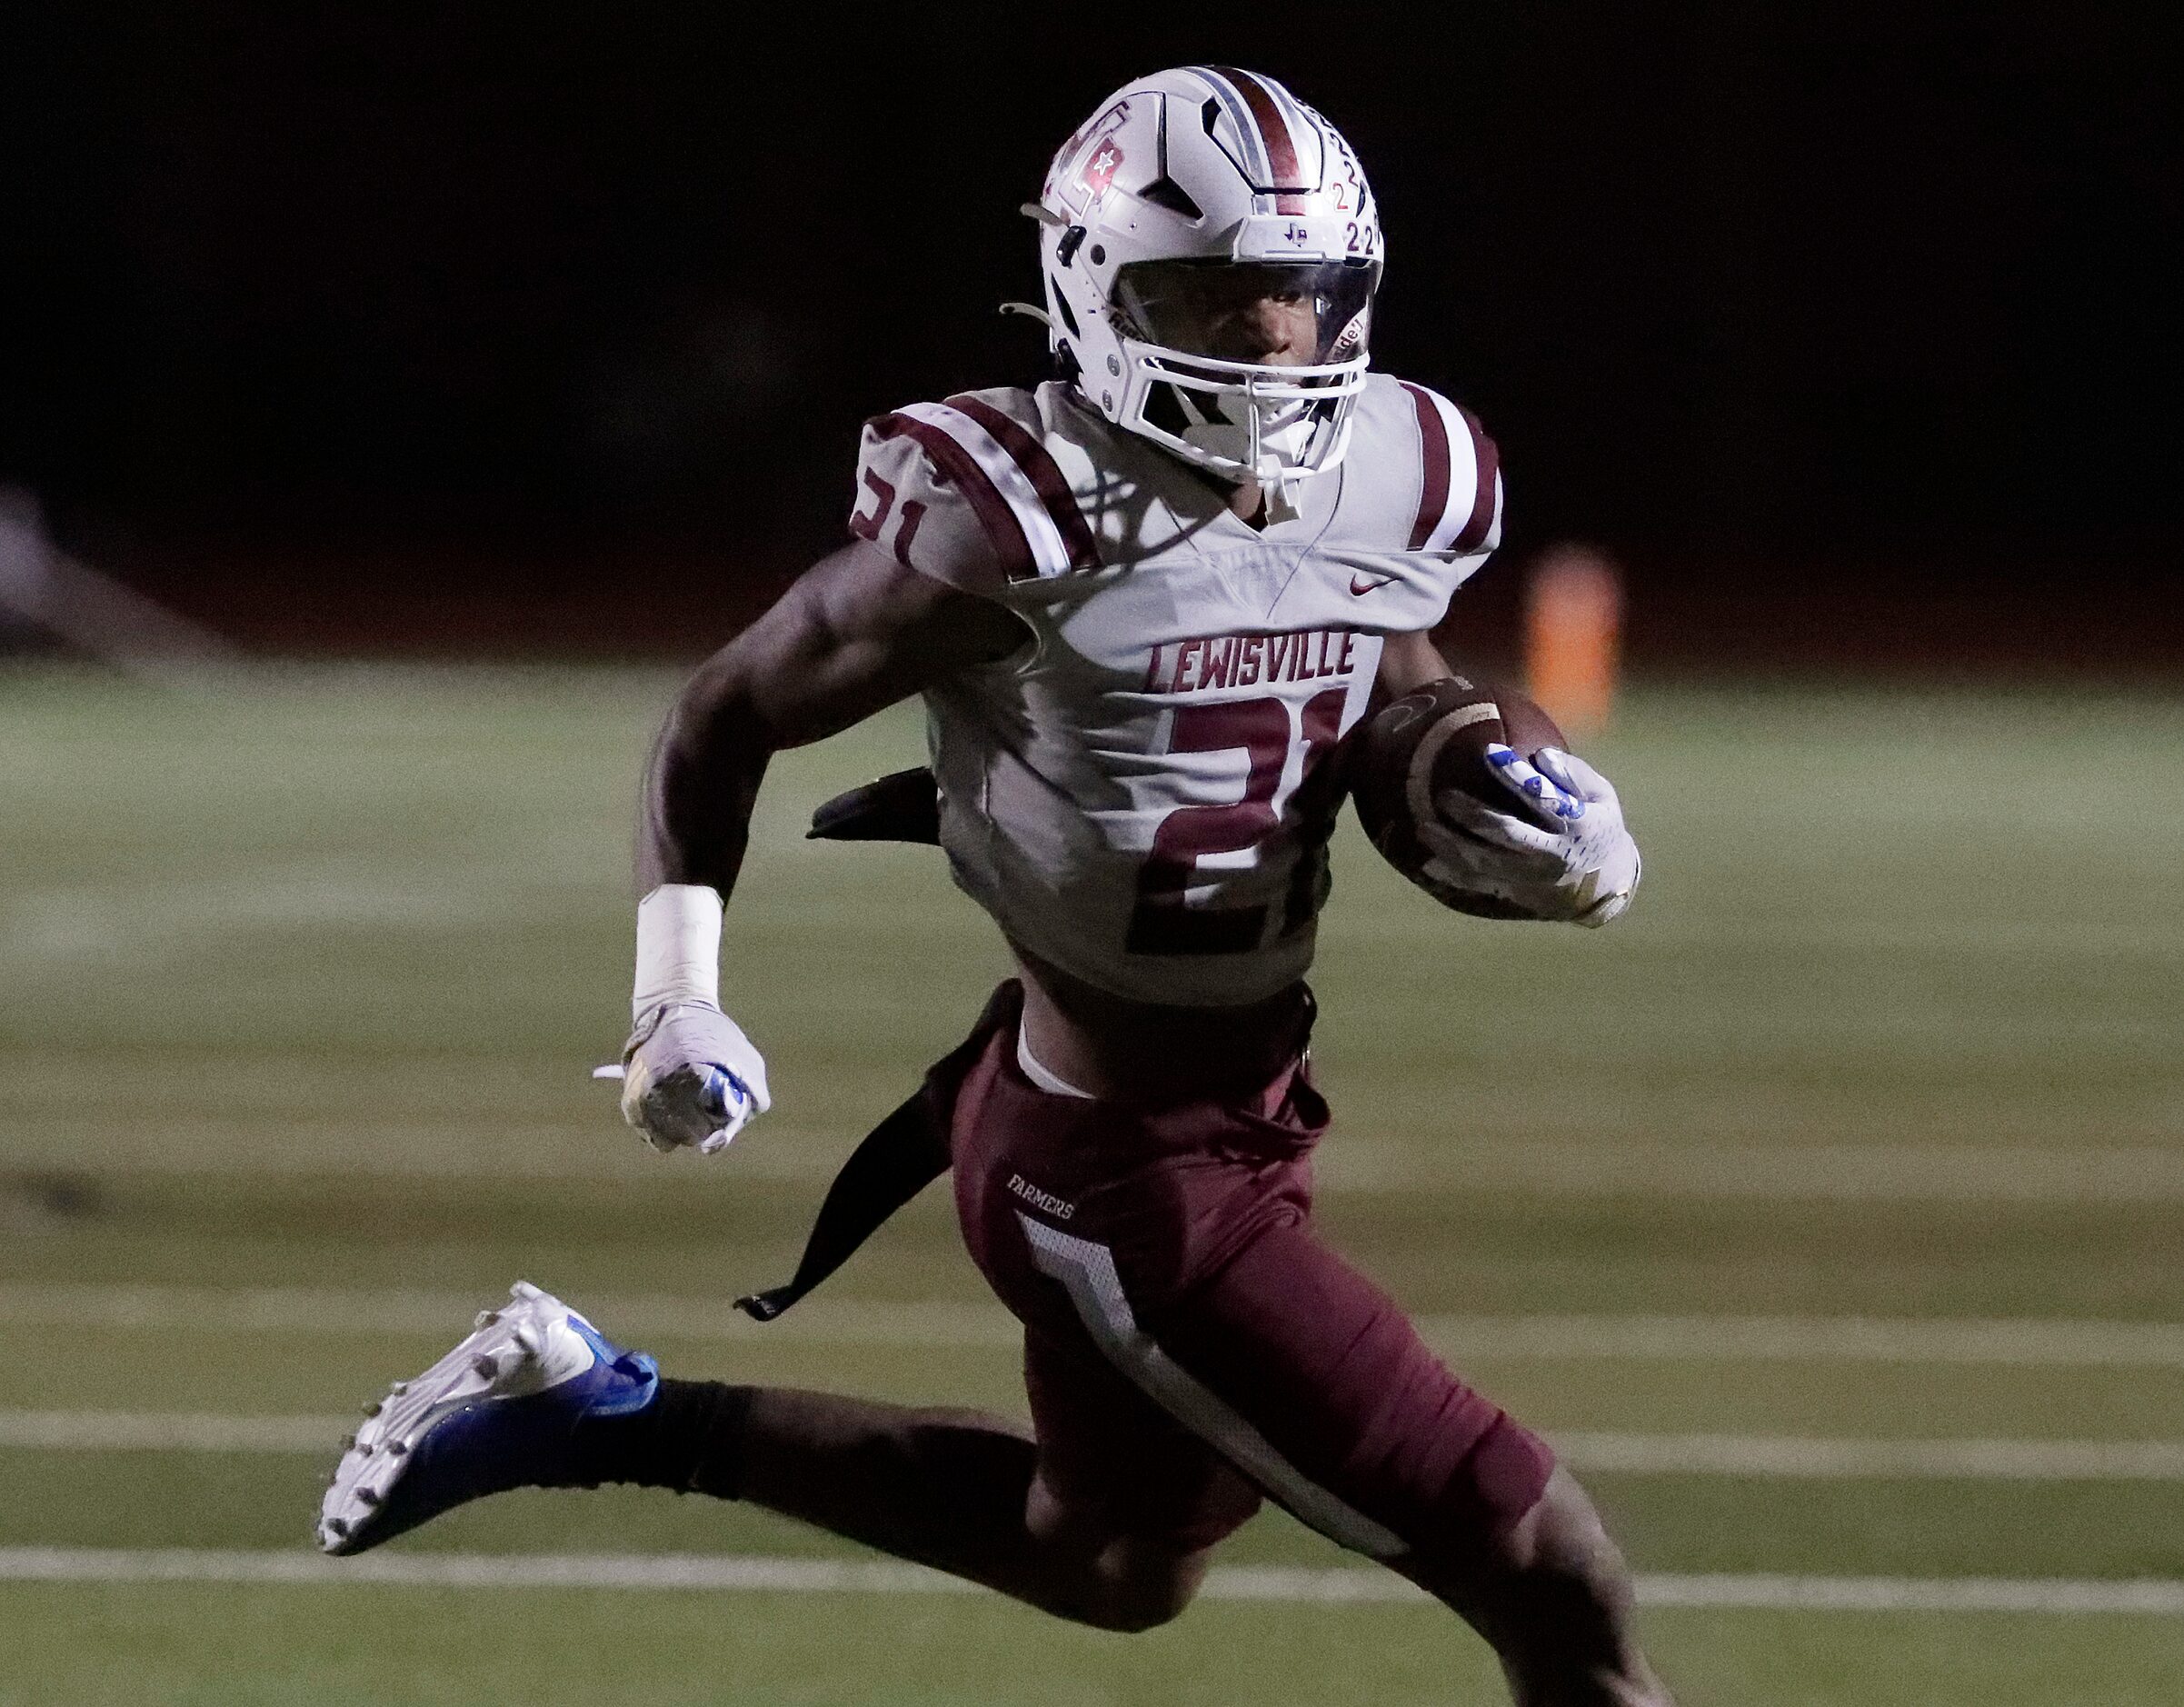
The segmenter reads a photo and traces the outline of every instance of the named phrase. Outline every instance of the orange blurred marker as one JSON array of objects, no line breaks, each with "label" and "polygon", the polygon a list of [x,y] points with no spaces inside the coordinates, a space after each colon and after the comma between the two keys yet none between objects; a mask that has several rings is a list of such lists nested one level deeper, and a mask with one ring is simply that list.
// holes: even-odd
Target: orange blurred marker
[{"label": "orange blurred marker", "polygon": [[1608,557],[1591,548],[1572,544],[1552,547],[1535,564],[1527,585],[1526,661],[1528,692],[1574,740],[1603,731],[1610,720],[1617,683],[1622,599],[1620,574]]}]

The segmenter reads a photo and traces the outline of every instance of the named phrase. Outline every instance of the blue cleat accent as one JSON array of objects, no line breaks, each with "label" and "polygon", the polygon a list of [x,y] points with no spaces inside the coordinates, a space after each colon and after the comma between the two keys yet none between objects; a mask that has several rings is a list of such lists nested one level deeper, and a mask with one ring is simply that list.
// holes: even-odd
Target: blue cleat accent
[{"label": "blue cleat accent", "polygon": [[316,1535],[323,1550],[334,1554],[359,1553],[471,1500],[524,1486],[575,1485],[573,1444],[577,1424],[585,1418],[625,1416],[652,1404],[660,1383],[653,1357],[616,1347],[563,1303],[527,1283],[517,1283],[507,1305],[480,1314],[473,1333],[421,1374],[394,1386],[347,1445],[322,1505]]}]

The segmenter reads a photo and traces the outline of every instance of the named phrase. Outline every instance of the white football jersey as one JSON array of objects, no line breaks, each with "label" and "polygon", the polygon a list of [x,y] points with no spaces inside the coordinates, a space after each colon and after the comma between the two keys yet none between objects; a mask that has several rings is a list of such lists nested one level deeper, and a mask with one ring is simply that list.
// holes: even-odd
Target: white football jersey
[{"label": "white football jersey", "polygon": [[1255,531],[1202,474],[1104,421],[1064,384],[985,391],[905,407],[866,426],[852,530],[919,572],[1004,605],[1029,625],[1032,642],[1010,659],[959,674],[926,694],[943,844],[956,881],[1023,948],[1095,986],[1138,1001],[1199,1005],[1242,1004],[1274,993],[1306,972],[1327,884],[1325,847],[1339,804],[1331,761],[1337,743],[1365,713],[1385,634],[1430,629],[1500,541],[1501,485],[1494,446],[1469,415],[1429,390],[1375,374],[1360,399],[1346,461],[1296,487],[1300,515]]}]

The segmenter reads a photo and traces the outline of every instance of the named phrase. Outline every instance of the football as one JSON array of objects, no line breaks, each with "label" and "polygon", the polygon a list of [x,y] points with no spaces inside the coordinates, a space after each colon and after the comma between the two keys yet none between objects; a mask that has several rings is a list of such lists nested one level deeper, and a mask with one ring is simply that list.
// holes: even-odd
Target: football
[{"label": "football", "polygon": [[1488,746],[1505,743],[1529,758],[1544,747],[1565,748],[1566,738],[1546,712],[1529,697],[1511,689],[1451,674],[1391,703],[1365,721],[1348,756],[1350,789],[1361,824],[1376,849],[1404,876],[1451,909],[1483,917],[1511,919],[1529,916],[1498,897],[1469,892],[1428,869],[1433,854],[1418,831],[1421,823],[1437,821],[1433,800],[1445,790],[1456,789],[1498,810],[1530,817],[1549,830],[1561,825],[1542,809],[1530,804],[1499,780],[1486,756]]}]

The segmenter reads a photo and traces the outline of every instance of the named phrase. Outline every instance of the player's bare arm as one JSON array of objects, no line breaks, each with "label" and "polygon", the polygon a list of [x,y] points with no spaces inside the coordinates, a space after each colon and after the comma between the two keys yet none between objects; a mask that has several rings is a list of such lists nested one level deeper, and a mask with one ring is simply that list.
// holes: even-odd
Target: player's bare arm
[{"label": "player's bare arm", "polygon": [[705,885],[724,899],[732,893],[746,847],[751,812],[771,754],[836,734],[960,668],[1004,657],[1029,638],[1022,624],[1000,607],[918,574],[863,541],[853,541],[809,569],[755,622],[706,662],[683,688],[661,731],[646,775],[635,862],[640,894],[663,884]]},{"label": "player's bare arm", "polygon": [[1021,624],[999,607],[951,589],[855,539],[802,575],[767,612],[700,668],[678,698],[657,740],[643,787],[636,856],[640,901],[632,1033],[623,1052],[623,1114],[655,1149],[718,1152],[771,1103],[763,1056],[719,1004],[718,973],[723,908],[741,870],[755,800],[772,754],[833,734],[962,667],[1005,656],[1026,638]]}]

